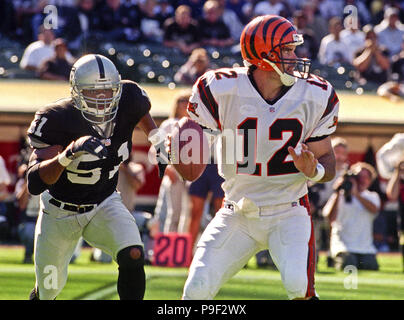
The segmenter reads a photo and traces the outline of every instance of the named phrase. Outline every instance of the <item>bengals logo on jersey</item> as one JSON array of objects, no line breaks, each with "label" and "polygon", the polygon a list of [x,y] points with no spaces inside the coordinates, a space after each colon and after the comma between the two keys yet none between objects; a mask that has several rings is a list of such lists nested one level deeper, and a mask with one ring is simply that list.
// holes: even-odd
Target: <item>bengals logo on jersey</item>
[{"label": "bengals logo on jersey", "polygon": [[198,104],[197,103],[193,103],[189,102],[187,108],[188,111],[193,113],[195,116],[199,117],[199,116],[196,112],[196,110],[198,106]]}]

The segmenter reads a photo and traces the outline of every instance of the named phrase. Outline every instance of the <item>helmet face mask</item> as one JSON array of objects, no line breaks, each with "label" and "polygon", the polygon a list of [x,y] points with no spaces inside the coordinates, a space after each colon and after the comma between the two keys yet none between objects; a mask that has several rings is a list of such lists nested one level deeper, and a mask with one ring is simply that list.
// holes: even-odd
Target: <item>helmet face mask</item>
[{"label": "helmet face mask", "polygon": [[[294,77],[302,79],[306,79],[310,76],[310,72],[311,62],[308,58],[285,58],[283,55],[283,47],[290,45],[295,45],[293,42],[288,44],[284,45],[277,50],[272,50],[268,55],[268,59],[263,55],[263,60],[269,63],[273,68],[272,64],[274,64],[278,67],[280,71]],[[271,57],[275,56],[275,59],[271,58]]]},{"label": "helmet face mask", "polygon": [[91,54],[80,58],[74,65],[70,74],[71,95],[76,107],[80,110],[84,118],[91,123],[99,125],[112,121],[116,116],[118,110],[118,106],[122,91],[121,78],[114,64],[108,59],[100,55],[95,55]]},{"label": "helmet face mask", "polygon": [[261,70],[270,71],[277,71],[283,84],[290,86],[296,81],[296,78],[307,79],[310,75],[310,69],[311,61],[306,58],[299,58],[293,54],[291,59],[289,55],[285,56],[283,52],[286,47],[292,47],[303,44],[304,40],[302,35],[298,34],[294,26],[286,19],[282,17],[273,15],[268,15],[253,19],[244,29],[240,41],[241,51],[243,59],[247,62],[246,65],[254,65]]}]

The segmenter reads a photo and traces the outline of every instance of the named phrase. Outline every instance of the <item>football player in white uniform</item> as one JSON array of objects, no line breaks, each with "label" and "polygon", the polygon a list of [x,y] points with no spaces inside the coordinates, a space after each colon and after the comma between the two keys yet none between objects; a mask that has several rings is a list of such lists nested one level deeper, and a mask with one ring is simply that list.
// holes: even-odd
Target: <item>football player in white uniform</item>
[{"label": "football player in white uniform", "polygon": [[245,27],[240,40],[241,50],[246,67],[208,71],[195,83],[188,107],[189,116],[202,126],[222,131],[218,158],[219,172],[225,179],[223,186],[225,193],[224,203],[204,232],[198,244],[184,289],[183,299],[213,299],[223,284],[241,269],[256,252],[268,248],[281,276],[285,288],[290,299],[317,299],[314,284],[315,258],[314,237],[307,195],[307,181],[327,182],[335,176],[335,160],[329,137],[336,129],[339,104],[336,94],[330,83],[319,77],[309,74],[310,63],[308,59],[297,58],[294,51],[297,45],[303,44],[303,38],[288,20],[280,16],[268,15],[255,18]]}]

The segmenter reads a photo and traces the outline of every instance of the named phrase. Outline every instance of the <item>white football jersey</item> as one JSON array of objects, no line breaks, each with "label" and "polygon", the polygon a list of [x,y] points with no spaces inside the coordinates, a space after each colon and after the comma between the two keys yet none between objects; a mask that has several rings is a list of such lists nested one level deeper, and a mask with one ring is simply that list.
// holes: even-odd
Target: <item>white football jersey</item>
[{"label": "white football jersey", "polygon": [[273,101],[266,101],[259,92],[248,68],[221,69],[209,71],[199,78],[193,87],[193,92],[188,105],[188,112],[191,118],[202,126],[222,131],[218,144],[218,161],[219,173],[226,179],[222,186],[227,200],[237,202],[246,197],[259,206],[281,204],[295,201],[307,193],[307,178],[297,170],[287,150],[288,145],[298,149],[302,143],[324,139],[335,131],[338,118],[339,103],[335,92],[329,82],[317,76],[311,76],[308,80],[298,79],[293,86],[284,88],[280,96]]}]

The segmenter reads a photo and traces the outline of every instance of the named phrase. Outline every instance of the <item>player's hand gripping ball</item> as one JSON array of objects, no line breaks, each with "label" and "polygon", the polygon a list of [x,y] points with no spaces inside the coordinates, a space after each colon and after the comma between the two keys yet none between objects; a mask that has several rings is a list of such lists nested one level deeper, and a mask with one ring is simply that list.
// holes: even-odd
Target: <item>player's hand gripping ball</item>
[{"label": "player's hand gripping ball", "polygon": [[76,140],[71,143],[66,149],[66,157],[72,160],[84,154],[91,154],[101,159],[107,156],[108,152],[101,140],[95,137],[91,136],[83,136]]},{"label": "player's hand gripping ball", "polygon": [[172,164],[177,171],[185,180],[194,181],[202,175],[210,158],[210,152],[207,138],[199,124],[186,117],[183,117],[174,128],[169,138],[169,142],[170,159]]}]

